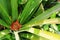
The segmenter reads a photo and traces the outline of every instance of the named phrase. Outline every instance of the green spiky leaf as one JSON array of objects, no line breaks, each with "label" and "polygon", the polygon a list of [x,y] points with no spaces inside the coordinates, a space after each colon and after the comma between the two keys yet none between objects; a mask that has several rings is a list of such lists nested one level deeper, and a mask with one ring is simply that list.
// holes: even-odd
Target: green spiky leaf
[{"label": "green spiky leaf", "polygon": [[60,9],[60,3],[51,8],[47,10],[43,13],[42,13],[35,18],[33,19],[29,22],[24,25],[26,27],[31,27],[36,25],[40,25],[43,21],[45,19],[49,18],[53,12],[59,11]]},{"label": "green spiky leaf", "polygon": [[11,22],[11,18],[9,16],[4,4],[4,0],[0,0],[0,14],[3,20],[4,19],[10,26]]},{"label": "green spiky leaf", "polygon": [[0,21],[0,25],[4,25],[2,26],[9,28],[9,26],[6,22],[5,24],[5,20],[4,22],[1,18]]},{"label": "green spiky leaf", "polygon": [[32,12],[35,8],[36,7],[40,4],[42,0],[36,0],[38,1],[34,0],[29,0],[24,9],[21,15],[19,16],[21,16],[20,19],[21,19],[20,22],[22,24],[25,22],[32,13]]},{"label": "green spiky leaf", "polygon": [[18,0],[11,0],[11,4],[12,12],[12,21],[16,21],[18,17]]}]

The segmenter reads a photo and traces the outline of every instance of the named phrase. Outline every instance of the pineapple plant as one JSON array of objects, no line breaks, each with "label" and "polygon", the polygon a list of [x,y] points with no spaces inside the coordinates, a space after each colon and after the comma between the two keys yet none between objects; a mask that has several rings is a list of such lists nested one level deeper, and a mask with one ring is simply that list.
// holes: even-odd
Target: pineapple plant
[{"label": "pineapple plant", "polygon": [[[60,31],[59,27],[60,29],[59,25],[60,27],[59,23],[60,25],[60,20],[59,16],[60,10],[60,2],[53,0],[0,0],[0,29],[1,27],[0,32],[0,40],[60,40],[59,29]],[[57,17],[55,16],[58,15]]]}]

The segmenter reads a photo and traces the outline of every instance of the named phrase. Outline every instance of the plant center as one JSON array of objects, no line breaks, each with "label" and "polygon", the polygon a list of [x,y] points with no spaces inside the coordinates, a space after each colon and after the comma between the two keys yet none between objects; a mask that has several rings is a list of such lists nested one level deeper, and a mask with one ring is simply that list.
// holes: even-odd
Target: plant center
[{"label": "plant center", "polygon": [[16,22],[13,22],[11,26],[11,30],[16,31],[20,29],[21,27],[21,23],[20,25],[18,21],[14,21]]}]

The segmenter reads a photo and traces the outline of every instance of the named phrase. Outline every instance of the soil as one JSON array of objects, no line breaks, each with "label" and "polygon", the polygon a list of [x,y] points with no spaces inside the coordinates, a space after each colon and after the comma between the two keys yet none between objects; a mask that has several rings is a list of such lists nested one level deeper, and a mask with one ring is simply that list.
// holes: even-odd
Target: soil
[{"label": "soil", "polygon": [[0,25],[0,30],[4,30],[6,28],[4,26]]}]

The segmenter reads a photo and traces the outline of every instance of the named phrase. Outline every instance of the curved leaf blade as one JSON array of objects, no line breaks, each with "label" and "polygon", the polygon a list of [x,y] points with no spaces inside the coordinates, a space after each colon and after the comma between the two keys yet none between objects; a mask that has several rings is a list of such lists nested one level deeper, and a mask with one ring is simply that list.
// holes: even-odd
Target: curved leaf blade
[{"label": "curved leaf blade", "polygon": [[27,31],[36,35],[41,36],[50,40],[60,40],[60,35],[53,33],[47,31],[41,30],[35,28],[31,28],[28,30]]},{"label": "curved leaf blade", "polygon": [[21,33],[21,35],[19,36],[30,39],[31,40],[49,40],[43,37],[38,36],[31,33]]}]

